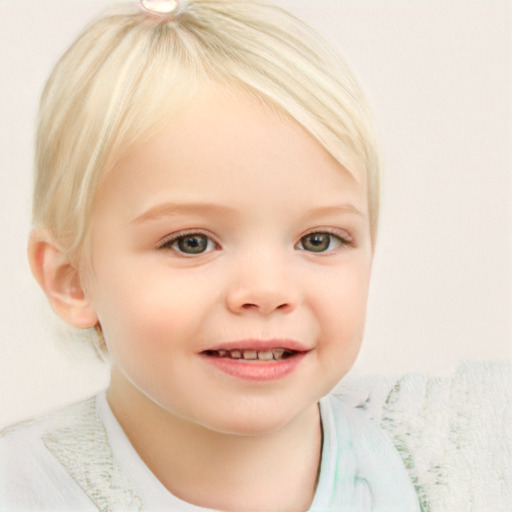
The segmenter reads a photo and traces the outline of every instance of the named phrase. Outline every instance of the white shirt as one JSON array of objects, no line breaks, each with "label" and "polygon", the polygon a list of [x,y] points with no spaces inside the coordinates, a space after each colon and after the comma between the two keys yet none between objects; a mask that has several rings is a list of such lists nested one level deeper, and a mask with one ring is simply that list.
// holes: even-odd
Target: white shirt
[{"label": "white shirt", "polygon": [[[0,440],[0,511],[90,511],[105,510],[158,512],[162,511],[195,512],[208,510],[180,500],[169,492],[143,462],[129,441],[113,414],[103,392],[91,399],[68,407],[41,420],[7,429]],[[322,459],[319,482],[310,512],[398,512],[419,512],[418,502],[413,486],[397,451],[383,432],[367,418],[363,410],[346,405],[341,398],[330,395],[320,401],[323,435]]]}]

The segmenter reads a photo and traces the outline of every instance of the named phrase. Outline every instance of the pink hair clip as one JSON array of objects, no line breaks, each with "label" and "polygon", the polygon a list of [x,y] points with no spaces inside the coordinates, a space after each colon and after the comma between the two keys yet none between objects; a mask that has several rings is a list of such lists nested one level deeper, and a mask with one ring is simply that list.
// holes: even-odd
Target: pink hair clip
[{"label": "pink hair clip", "polygon": [[161,16],[171,16],[177,12],[179,5],[179,0],[139,0],[139,4],[141,8],[145,11],[149,13],[154,14]]}]

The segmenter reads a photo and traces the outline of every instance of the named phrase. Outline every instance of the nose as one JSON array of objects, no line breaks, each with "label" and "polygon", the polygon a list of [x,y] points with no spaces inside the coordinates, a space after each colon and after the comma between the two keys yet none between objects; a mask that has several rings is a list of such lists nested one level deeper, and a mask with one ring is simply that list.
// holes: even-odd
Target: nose
[{"label": "nose", "polygon": [[267,254],[258,256],[254,255],[244,260],[238,265],[238,269],[232,274],[231,284],[228,290],[226,300],[228,309],[235,314],[240,314],[248,312],[254,312],[266,316],[275,312],[288,313],[293,312],[301,301],[301,297],[299,280],[294,278],[289,265]]}]

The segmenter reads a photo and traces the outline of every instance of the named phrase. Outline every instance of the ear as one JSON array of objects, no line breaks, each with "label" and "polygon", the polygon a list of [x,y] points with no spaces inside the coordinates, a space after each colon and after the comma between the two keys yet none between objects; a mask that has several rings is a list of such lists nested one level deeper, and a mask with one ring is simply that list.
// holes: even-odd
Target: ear
[{"label": "ear", "polygon": [[67,254],[56,242],[47,229],[40,229],[32,232],[29,242],[28,251],[28,257],[32,273],[46,295],[50,304],[55,312],[67,323],[78,328],[89,328],[98,325],[98,319],[93,307],[84,290],[77,267],[70,260]]}]

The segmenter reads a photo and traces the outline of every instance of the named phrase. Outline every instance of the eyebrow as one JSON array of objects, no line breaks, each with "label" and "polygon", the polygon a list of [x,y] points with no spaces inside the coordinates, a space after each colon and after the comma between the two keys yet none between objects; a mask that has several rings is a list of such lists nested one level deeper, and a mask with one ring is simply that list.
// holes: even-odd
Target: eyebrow
[{"label": "eyebrow", "polygon": [[[130,224],[139,224],[160,219],[164,217],[190,213],[209,214],[215,213],[222,214],[233,214],[235,210],[229,207],[212,203],[184,203],[166,202],[155,206],[146,211],[132,220]],[[351,213],[363,217],[367,216],[363,213],[350,202],[345,204],[314,208],[305,213],[304,217],[308,217],[335,214],[344,214]]]},{"label": "eyebrow", "polygon": [[344,203],[344,204],[315,208],[306,213],[304,217],[317,216],[336,214],[355,214],[364,218],[368,215],[361,211],[354,205],[351,203]]},{"label": "eyebrow", "polygon": [[159,219],[164,217],[190,213],[200,213],[204,214],[219,213],[223,214],[230,213],[234,213],[233,209],[226,206],[209,203],[175,203],[168,202],[159,204],[151,208],[135,218],[129,223],[134,224],[138,224]]}]

